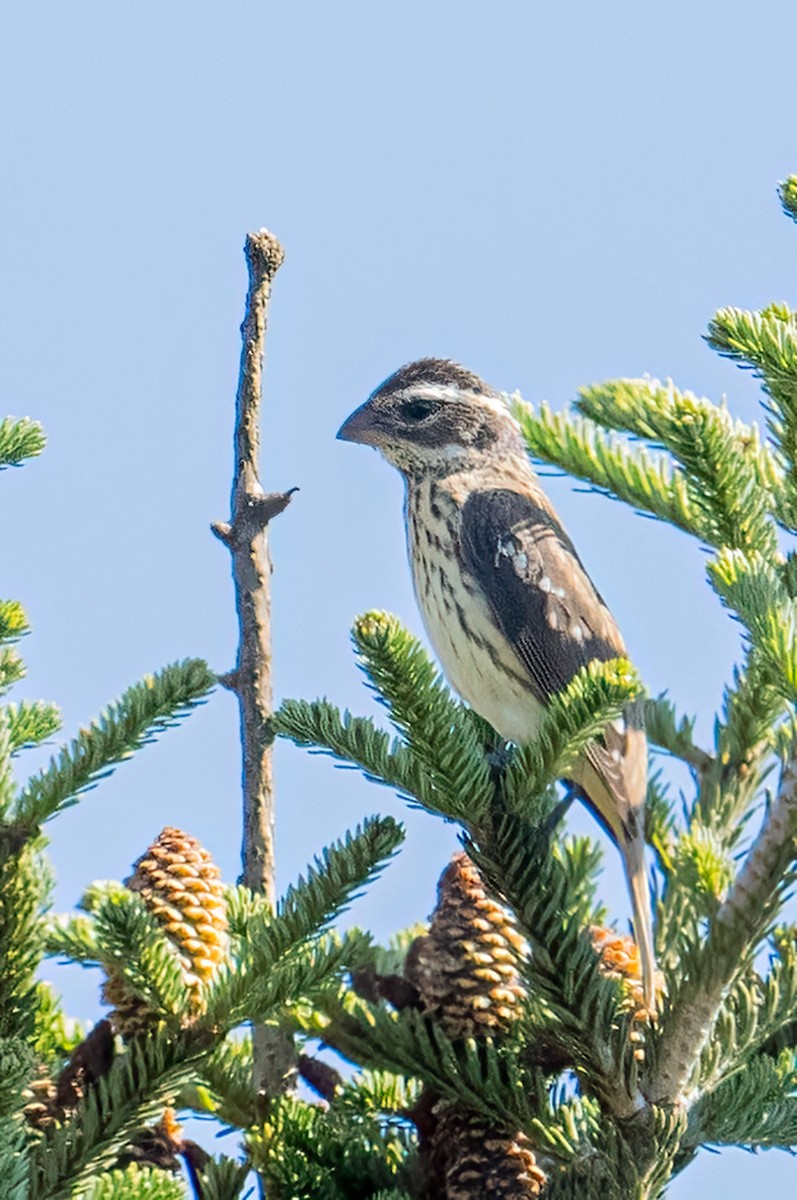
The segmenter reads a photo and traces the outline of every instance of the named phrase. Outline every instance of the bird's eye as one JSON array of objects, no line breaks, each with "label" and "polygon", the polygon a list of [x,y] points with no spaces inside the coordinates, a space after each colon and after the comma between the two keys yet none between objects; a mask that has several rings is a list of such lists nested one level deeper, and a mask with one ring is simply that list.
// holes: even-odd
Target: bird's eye
[{"label": "bird's eye", "polygon": [[432,400],[416,399],[405,402],[402,407],[402,415],[413,421],[420,421],[431,415],[435,411],[436,405]]}]

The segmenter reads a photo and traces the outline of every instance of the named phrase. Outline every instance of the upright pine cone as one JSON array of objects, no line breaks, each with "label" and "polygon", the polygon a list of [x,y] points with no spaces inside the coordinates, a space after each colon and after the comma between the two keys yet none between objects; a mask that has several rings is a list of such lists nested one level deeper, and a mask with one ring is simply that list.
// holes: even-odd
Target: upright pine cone
[{"label": "upright pine cone", "polygon": [[593,925],[588,929],[593,948],[599,957],[599,971],[608,978],[621,982],[624,999],[624,1007],[633,1014],[635,1022],[642,1023],[647,1022],[650,1016],[645,1003],[640,960],[638,946],[632,937],[598,925]]},{"label": "upright pine cone", "polygon": [[433,913],[428,934],[415,939],[410,948],[405,965],[405,977],[417,987],[425,1011],[436,1020],[447,1036],[454,1038],[495,1035],[506,1031],[515,1019],[525,992],[518,968],[528,949],[510,912],[487,894],[477,868],[463,851],[454,856],[439,880],[437,905]]},{"label": "upright pine cone", "polygon": [[[599,970],[608,978],[621,982],[623,995],[622,1007],[632,1015],[633,1024],[629,1036],[630,1041],[634,1044],[634,1057],[641,1062],[645,1059],[644,1036],[641,1027],[649,1023],[651,1014],[645,1002],[641,968],[638,946],[632,936],[620,934],[613,930],[594,925],[589,930],[593,948],[599,957]],[[661,991],[661,979],[657,979],[657,991]]]},{"label": "upright pine cone", "polygon": [[[223,888],[219,870],[208,853],[195,838],[174,827],[166,827],[146,852],[135,864],[132,875],[124,882],[130,890],[139,894],[179,954],[184,978],[193,1012],[198,1016],[202,1007],[201,991],[223,959],[227,943],[227,917]],[[121,973],[111,971],[103,990],[104,999],[115,1006],[111,1018],[116,1029],[125,1036],[130,1036],[149,1025],[152,1019],[143,1001],[135,995]]]},{"label": "upright pine cone", "polygon": [[546,1183],[546,1176],[539,1166],[524,1135],[497,1131],[481,1116],[465,1112],[460,1108],[439,1102],[434,1109],[435,1124],[432,1136],[431,1159],[435,1169],[439,1190],[446,1200],[476,1200],[481,1197],[493,1200],[528,1200],[540,1196]]},{"label": "upright pine cone", "polygon": [[103,1002],[111,1007],[108,1017],[114,1031],[125,1038],[129,1038],[146,1031],[157,1019],[143,998],[137,995],[123,975],[113,968],[108,968],[108,975],[102,986],[101,995]]},{"label": "upright pine cone", "polygon": [[40,1067],[36,1078],[31,1081],[25,1091],[25,1098],[26,1102],[23,1112],[28,1125],[34,1128],[42,1130],[49,1128],[56,1124],[55,1106],[56,1086],[44,1067]]}]

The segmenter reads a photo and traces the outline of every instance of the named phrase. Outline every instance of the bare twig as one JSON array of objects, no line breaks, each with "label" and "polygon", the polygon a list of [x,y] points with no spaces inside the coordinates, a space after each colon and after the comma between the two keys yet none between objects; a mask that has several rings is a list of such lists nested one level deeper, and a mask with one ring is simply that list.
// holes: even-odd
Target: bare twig
[{"label": "bare twig", "polygon": [[[267,523],[288,505],[293,489],[284,493],[264,493],[259,477],[260,416],[267,309],[273,279],[285,256],[278,239],[266,229],[247,235],[245,249],[249,275],[236,406],[234,441],[235,459],[230,522],[215,522],[210,528],[230,549],[240,634],[236,668],[220,678],[223,685],[236,693],[239,702],[242,751],[243,821],[242,869],[241,882],[275,905],[274,796],[272,765],[272,692],[270,587],[271,564],[267,539]],[[281,1092],[290,1063],[290,1045],[284,1034],[257,1028],[254,1032],[255,1088],[264,1100]]]},{"label": "bare twig", "polygon": [[796,745],[783,769],[778,793],[731,889],[713,921],[703,956],[710,973],[684,989],[663,1033],[655,1076],[647,1090],[648,1098],[657,1103],[679,1101],[716,1017],[725,991],[745,956],[750,940],[762,926],[796,852],[797,824],[797,749]]}]

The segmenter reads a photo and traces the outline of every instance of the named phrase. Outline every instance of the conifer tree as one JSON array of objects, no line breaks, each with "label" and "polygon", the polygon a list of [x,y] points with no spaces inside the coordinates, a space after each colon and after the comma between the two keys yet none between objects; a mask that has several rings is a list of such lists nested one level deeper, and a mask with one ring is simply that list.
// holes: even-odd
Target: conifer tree
[{"label": "conifer tree", "polygon": [[[461,828],[464,851],[444,872],[429,930],[390,953],[374,952],[367,970],[352,972],[351,984],[306,1023],[361,1069],[402,1079],[401,1107],[392,1112],[415,1125],[414,1147],[392,1194],[463,1200],[467,1197],[658,1197],[703,1147],[797,1148],[797,925],[789,923],[787,903],[797,859],[797,558],[790,539],[797,530],[797,316],[783,303],[758,313],[722,308],[709,324],[708,345],[758,376],[764,393],[766,433],[731,416],[726,406],[651,379],[619,379],[582,389],[572,410],[556,413],[507,396],[534,459],[555,465],[601,492],[687,532],[707,550],[706,580],[744,632],[742,659],[731,668],[711,747],[696,743],[694,719],[681,715],[669,696],[648,697],[629,663],[593,664],[557,696],[533,744],[510,747],[451,693],[421,645],[390,614],[368,613],[353,625],[354,648],[367,679],[387,708],[393,732],[324,701],[285,701],[277,716],[278,730],[298,744],[324,750]],[[662,768],[650,773],[645,836],[654,853],[659,1002],[655,1016],[643,1004],[636,946],[624,932],[608,928],[595,890],[599,851],[591,839],[567,836],[556,786],[576,756],[632,698],[642,696],[653,757],[672,756],[690,769],[692,794],[676,798]],[[779,190],[786,214],[797,220],[797,178]]]},{"label": "conifer tree", "polygon": [[[175,663],[131,687],[20,787],[12,775],[12,757],[56,734],[60,724],[57,707],[45,702],[4,703],[0,708],[0,1195],[6,1200],[175,1198],[187,1194],[177,1175],[185,1161],[195,1194],[206,1200],[231,1200],[242,1192],[249,1168],[248,1160],[214,1159],[184,1138],[168,1107],[172,1102],[214,1112],[213,1080],[224,1081],[219,1096],[243,1128],[253,1123],[254,1092],[242,1077],[250,1051],[247,1042],[227,1039],[246,1022],[272,1020],[288,1007],[323,996],[346,967],[358,964],[367,952],[368,938],[356,932],[340,936],[325,932],[330,921],[394,851],[402,832],[393,820],[372,820],[325,851],[275,910],[246,887],[224,887],[208,853],[188,834],[167,827],[136,864],[127,884],[99,883],[89,888],[76,915],[49,918],[50,878],[42,827],[122,761],[184,716],[206,697],[216,678],[202,660]],[[87,1032],[68,1020],[52,987],[36,979],[39,965],[46,954],[102,967],[108,1016]],[[20,603],[0,602],[0,683],[6,692],[25,672],[14,643],[29,629]],[[9,419],[0,424],[0,465],[16,465],[43,449],[43,433],[34,421]]]},{"label": "conifer tree", "polygon": [[[399,931],[387,947],[360,931],[331,928],[348,904],[399,848],[402,830],[392,819],[370,818],[323,852],[279,902],[262,886],[225,885],[208,852],[187,832],[167,826],[136,861],[126,882],[92,883],[74,914],[51,917],[44,826],[115,766],[205,700],[217,677],[199,660],[176,663],[134,685],[25,783],[15,783],[10,758],[56,733],[59,713],[51,703],[3,703],[0,710],[0,1196],[9,1200],[237,1200],[255,1185],[268,1200],[431,1200],[658,1197],[704,1146],[797,1149],[797,928],[786,917],[797,846],[797,561],[789,539],[797,529],[797,318],[780,303],[756,314],[723,308],[708,327],[711,346],[759,376],[765,394],[766,434],[731,417],[725,407],[654,380],[617,380],[582,390],[573,411],[555,413],[508,396],[535,459],[555,464],[592,487],[683,530],[707,549],[707,581],[745,632],[742,659],[732,667],[710,747],[697,744],[694,725],[667,696],[648,697],[629,662],[594,663],[553,700],[535,742],[511,747],[450,692],[423,648],[391,615],[371,611],[354,621],[352,644],[368,683],[385,704],[391,729],[322,701],[284,701],[267,730],[346,762],[462,831],[463,848],[442,871],[437,905],[427,928]],[[597,893],[598,848],[591,838],[567,836],[558,782],[586,746],[637,697],[643,697],[650,747],[687,765],[692,794],[676,798],[663,768],[650,772],[646,832],[653,862],[660,999],[655,1017],[644,1006],[636,945],[624,931],[609,927]],[[47,955],[96,966],[106,1014],[91,1030],[71,1023],[38,968]],[[0,603],[0,684],[7,691],[24,673],[15,643],[28,627],[19,603]],[[38,424],[10,419],[0,424],[0,465],[18,465],[44,447]],[[211,1116],[240,1136],[219,1156],[184,1136],[181,1121],[192,1112]],[[265,1045],[285,1055],[278,1086],[266,1085],[257,1060]],[[780,188],[784,210],[797,220],[797,178]],[[215,531],[235,549],[235,520]],[[275,512],[288,493],[259,504]],[[268,520],[242,503],[238,515]]]}]

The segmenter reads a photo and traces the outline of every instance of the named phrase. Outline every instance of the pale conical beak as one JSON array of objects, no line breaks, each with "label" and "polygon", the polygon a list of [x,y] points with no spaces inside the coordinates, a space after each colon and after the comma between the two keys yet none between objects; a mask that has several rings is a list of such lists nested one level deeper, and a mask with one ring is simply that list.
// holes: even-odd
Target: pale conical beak
[{"label": "pale conical beak", "polygon": [[373,410],[368,401],[352,413],[340,428],[337,434],[337,439],[354,443],[376,446],[378,435],[375,425]]}]

